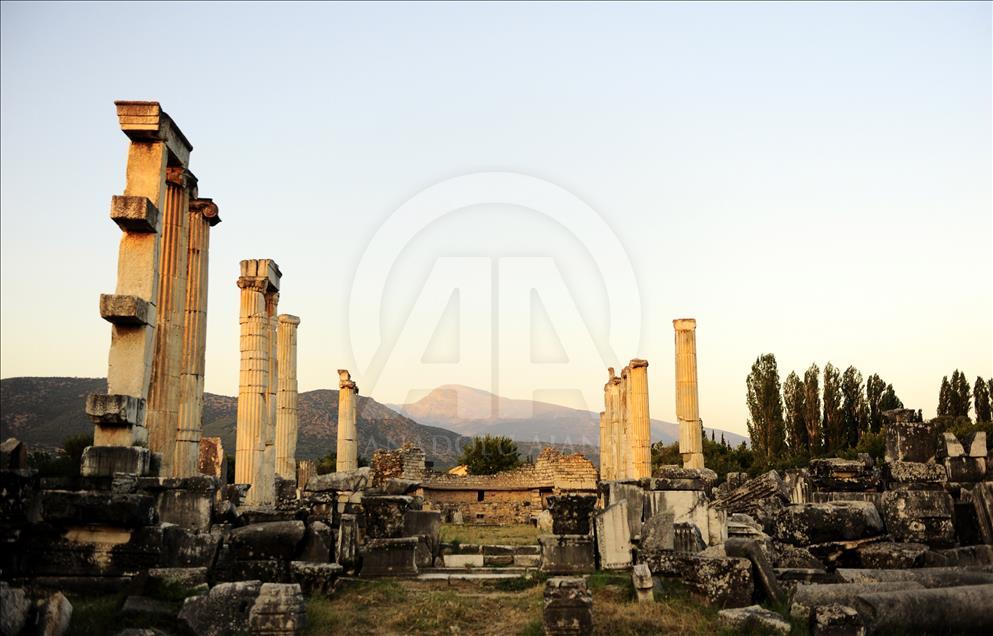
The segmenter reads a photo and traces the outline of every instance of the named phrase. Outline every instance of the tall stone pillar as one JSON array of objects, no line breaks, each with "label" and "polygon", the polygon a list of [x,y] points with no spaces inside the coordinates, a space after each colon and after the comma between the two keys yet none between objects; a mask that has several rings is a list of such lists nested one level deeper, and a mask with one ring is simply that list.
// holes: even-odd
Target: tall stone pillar
[{"label": "tall stone pillar", "polygon": [[[106,394],[87,395],[86,412],[95,423],[94,446],[85,451],[82,469],[84,475],[112,474],[119,471],[140,472],[147,470],[149,450],[135,446],[147,442],[146,414],[156,338],[161,233],[167,200],[166,168],[185,169],[192,146],[157,102],[119,101],[115,103],[121,129],[130,138],[124,195],[113,197],[110,215],[123,232],[119,250],[116,293],[100,296],[100,313],[112,326]],[[100,450],[106,447],[126,447],[132,451],[111,452]]]},{"label": "tall stone pillar", "polygon": [[358,469],[358,458],[357,448],[358,444],[356,423],[355,396],[358,392],[358,387],[351,379],[350,374],[347,370],[339,369],[339,393],[337,435],[337,454],[336,471],[341,472],[352,471]]},{"label": "tall stone pillar", "polygon": [[278,315],[277,349],[278,363],[278,382],[276,428],[276,461],[275,470],[277,475],[290,480],[296,480],[296,451],[298,431],[297,401],[298,397],[297,374],[297,328],[301,321],[298,317],[286,314]]},{"label": "tall stone pillar", "polygon": [[262,505],[272,505],[275,500],[276,429],[278,374],[277,336],[278,326],[278,292],[266,293],[266,305],[269,381],[266,393],[266,403],[267,413],[261,435],[259,454],[260,461],[256,464],[257,504]]},{"label": "tall stone pillar", "polygon": [[175,456],[172,467],[172,477],[185,477],[199,474],[199,452],[202,429],[206,336],[207,298],[208,290],[208,263],[210,228],[220,223],[217,206],[210,198],[195,198],[189,201],[187,276],[187,291],[183,332],[182,362],[179,380],[179,406]]},{"label": "tall stone pillar", "polygon": [[691,468],[704,468],[704,462],[702,444],[702,423],[699,417],[696,348],[696,340],[695,336],[696,324],[695,319],[675,319],[673,323],[675,334],[676,396],[676,412],[680,434],[679,445],[684,467]]},{"label": "tall stone pillar", "polygon": [[647,373],[648,361],[633,358],[629,364],[629,387],[630,436],[629,443],[631,448],[632,468],[633,472],[629,477],[638,479],[647,477],[651,477],[651,439]]},{"label": "tall stone pillar", "polygon": [[617,453],[617,463],[618,479],[630,479],[633,474],[633,465],[630,442],[631,434],[630,403],[630,390],[629,367],[624,367],[621,372],[620,381],[618,389],[620,408],[620,414],[619,433],[617,437],[618,448]]},{"label": "tall stone pillar", "polygon": [[179,416],[179,401],[185,315],[189,232],[189,198],[197,196],[197,185],[192,173],[180,167],[169,167],[167,171],[165,205],[162,223],[159,265],[159,285],[156,305],[158,320],[146,421],[149,435],[149,447],[152,452],[161,454],[161,474],[173,475]]},{"label": "tall stone pillar", "polygon": [[237,281],[241,291],[240,324],[240,341],[241,361],[237,415],[235,482],[252,484],[245,501],[251,505],[265,505],[272,502],[274,484],[265,482],[265,448],[270,426],[270,402],[272,374],[272,320],[268,312],[275,310],[281,276],[281,272],[274,261],[267,259],[241,260],[241,275]]},{"label": "tall stone pillar", "polygon": [[610,464],[610,457],[608,449],[608,443],[607,420],[605,411],[599,412],[599,474],[600,480],[610,480],[611,469]]},{"label": "tall stone pillar", "polygon": [[601,449],[601,457],[605,456],[609,458],[606,471],[601,470],[601,479],[610,480],[622,479],[627,466],[619,463],[623,458],[626,463],[626,455],[621,455],[620,446],[624,434],[623,425],[623,418],[622,379],[616,376],[613,368],[608,369],[609,376],[604,388],[605,394],[605,409],[604,413],[606,434],[606,447]]}]

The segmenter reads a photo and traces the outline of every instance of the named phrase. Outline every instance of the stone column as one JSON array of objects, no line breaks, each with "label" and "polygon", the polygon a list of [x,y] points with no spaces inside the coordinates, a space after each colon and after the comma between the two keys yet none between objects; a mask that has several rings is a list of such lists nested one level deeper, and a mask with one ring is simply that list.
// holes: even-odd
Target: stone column
[{"label": "stone column", "polygon": [[185,477],[199,474],[200,437],[202,432],[208,280],[208,263],[210,228],[220,223],[217,206],[210,198],[193,198],[189,204],[189,219],[187,273],[187,290],[183,336],[182,363],[179,380],[179,406],[175,458],[173,462],[172,476]]},{"label": "stone column", "polygon": [[298,392],[296,368],[297,364],[297,328],[301,321],[298,317],[282,313],[278,318],[277,346],[278,364],[278,382],[276,428],[276,474],[288,480],[296,480],[296,451],[298,431],[297,404]]},{"label": "stone column", "polygon": [[602,481],[610,480],[611,469],[610,464],[610,456],[608,446],[607,420],[605,410],[599,413],[599,476]]},{"label": "stone column", "polygon": [[630,449],[630,395],[629,366],[621,370],[620,382],[618,386],[618,397],[620,408],[619,432],[617,436],[617,462],[616,467],[617,479],[628,479],[633,475],[632,460]]},{"label": "stone column", "polygon": [[[619,463],[622,457],[619,443],[624,434],[623,425],[623,417],[622,380],[615,375],[614,368],[608,368],[609,378],[604,388],[605,392],[605,406],[606,450],[601,449],[601,453],[609,457],[607,475],[601,474],[601,478],[605,480],[612,480],[621,479],[626,466]],[[626,461],[626,454],[623,459]]]},{"label": "stone column", "polygon": [[281,274],[275,262],[267,259],[241,261],[241,275],[237,283],[241,291],[240,324],[241,333],[240,340],[241,362],[237,416],[235,482],[251,484],[245,502],[251,505],[263,505],[272,498],[273,484],[266,484],[263,480],[265,443],[270,417],[269,401],[271,376],[271,321],[268,312],[274,296],[278,295]]},{"label": "stone column", "polygon": [[189,199],[196,196],[196,180],[190,172],[180,167],[169,167],[167,171],[165,205],[162,223],[159,263],[159,284],[156,307],[158,319],[147,411],[146,425],[148,429],[150,452],[161,454],[161,475],[174,475],[174,460],[179,418],[179,389],[183,349],[183,336],[185,317],[189,230]]},{"label": "stone column", "polygon": [[[134,446],[147,442],[146,413],[155,347],[159,288],[159,259],[163,211],[166,206],[166,167],[184,169],[188,164],[191,145],[157,102],[115,101],[121,130],[130,138],[124,195],[113,197],[110,215],[123,232],[119,250],[116,293],[100,296],[100,313],[112,326],[106,394],[87,395],[86,412],[95,423],[94,444],[85,456],[82,469],[85,475],[108,474],[138,465],[147,468],[148,450]],[[133,452],[108,453],[97,450],[103,447],[130,447]]]},{"label": "stone column", "polygon": [[704,468],[704,462],[702,444],[702,423],[699,416],[697,377],[696,342],[695,334],[696,324],[695,319],[675,319],[673,323],[675,334],[676,396],[676,412],[680,435],[679,446],[684,466],[688,468]]},{"label": "stone column", "polygon": [[356,425],[355,396],[358,392],[358,386],[351,380],[349,371],[339,368],[339,395],[337,433],[337,454],[336,471],[341,472],[352,471],[358,469],[357,447],[358,443]]},{"label": "stone column", "polygon": [[629,406],[630,420],[630,442],[633,473],[629,477],[638,479],[647,477],[651,477],[651,439],[648,388],[647,373],[648,361],[633,358],[629,364],[629,397],[631,401]]},{"label": "stone column", "polygon": [[278,377],[277,333],[278,317],[277,318],[279,296],[278,292],[268,292],[266,296],[265,308],[266,306],[269,381],[265,398],[267,413],[261,432],[259,455],[260,460],[256,465],[257,505],[271,505],[275,502],[276,425]]}]

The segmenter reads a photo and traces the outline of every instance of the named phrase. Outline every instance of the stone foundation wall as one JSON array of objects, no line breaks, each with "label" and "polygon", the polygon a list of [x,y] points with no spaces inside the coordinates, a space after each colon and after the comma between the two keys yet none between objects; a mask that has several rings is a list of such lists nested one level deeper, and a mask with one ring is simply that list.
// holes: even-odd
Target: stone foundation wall
[{"label": "stone foundation wall", "polygon": [[453,512],[459,511],[464,522],[489,525],[520,524],[530,523],[533,515],[541,511],[543,503],[541,493],[537,490],[433,490],[425,489],[424,493],[425,499],[432,509],[440,511],[444,520],[450,520]]}]

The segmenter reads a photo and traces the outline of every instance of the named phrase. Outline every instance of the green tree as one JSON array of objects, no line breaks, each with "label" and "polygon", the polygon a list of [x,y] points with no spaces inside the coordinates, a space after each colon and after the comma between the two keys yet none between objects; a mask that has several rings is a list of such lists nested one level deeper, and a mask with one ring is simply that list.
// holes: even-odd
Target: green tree
[{"label": "green tree", "polygon": [[783,384],[783,398],[785,409],[785,420],[788,445],[795,456],[808,456],[810,451],[805,419],[804,386],[798,375],[794,372],[790,372]]},{"label": "green tree", "polygon": [[971,406],[972,398],[970,385],[963,372],[956,369],[953,373],[951,380],[951,411],[950,415],[957,417],[968,417]]},{"label": "green tree", "polygon": [[866,398],[868,425],[868,430],[877,434],[881,429],[883,417],[882,413],[888,410],[903,408],[903,403],[896,395],[892,385],[886,383],[876,374],[872,374],[866,381]]},{"label": "green tree", "polygon": [[977,422],[991,422],[991,404],[989,386],[981,377],[977,377],[974,387],[974,405]]},{"label": "green tree", "polygon": [[514,441],[507,437],[487,435],[483,437],[474,437],[472,441],[463,448],[459,463],[466,465],[470,474],[479,475],[488,475],[515,468],[522,464],[517,445]]},{"label": "green tree", "polygon": [[809,443],[809,449],[812,456],[821,453],[822,441],[821,412],[821,402],[819,382],[820,370],[816,364],[812,364],[806,371],[804,375],[804,417]]},{"label": "green tree", "polygon": [[937,416],[940,417],[950,416],[952,409],[952,391],[948,376],[944,376],[942,380],[939,393],[939,397],[937,409]]},{"label": "green tree", "polygon": [[879,406],[880,413],[890,410],[904,408],[904,404],[895,393],[892,384],[887,384],[880,399]]},{"label": "green tree", "polygon": [[843,422],[843,426],[845,433],[845,441],[849,448],[855,448],[863,432],[866,428],[866,408],[863,390],[863,379],[861,373],[853,366],[849,366],[843,374],[841,383]]},{"label": "green tree", "polygon": [[842,407],[841,374],[830,362],[824,368],[823,410],[822,427],[825,452],[829,454],[834,453],[845,445],[844,417]]},{"label": "green tree", "polygon": [[776,360],[774,354],[763,354],[757,358],[746,380],[746,400],[751,418],[746,423],[755,452],[767,459],[778,456],[782,453],[785,443],[785,429],[779,375]]}]

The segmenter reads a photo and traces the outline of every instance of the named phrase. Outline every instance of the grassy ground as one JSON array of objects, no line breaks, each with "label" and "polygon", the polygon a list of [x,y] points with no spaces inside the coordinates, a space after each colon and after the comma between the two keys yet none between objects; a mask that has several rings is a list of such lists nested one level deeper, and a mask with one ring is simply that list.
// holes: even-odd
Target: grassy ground
[{"label": "grassy ground", "polygon": [[[311,598],[308,602],[308,635],[333,633],[392,634],[472,634],[505,636],[543,634],[541,616],[544,578],[537,577],[530,581],[509,580],[486,584],[464,583],[450,586],[446,583],[399,580],[368,581],[348,580],[340,583],[332,598]],[[722,634],[714,610],[701,606],[690,599],[682,588],[674,587],[651,604],[637,604],[629,574],[598,574],[590,576],[589,582],[594,598],[594,634],[614,636],[667,633],[678,634]]]},{"label": "grassy ground", "polygon": [[484,525],[459,525],[442,523],[441,528],[441,541],[446,543],[457,542],[464,544],[511,545],[525,545],[536,544],[539,531],[535,526],[525,525],[492,526]]}]

